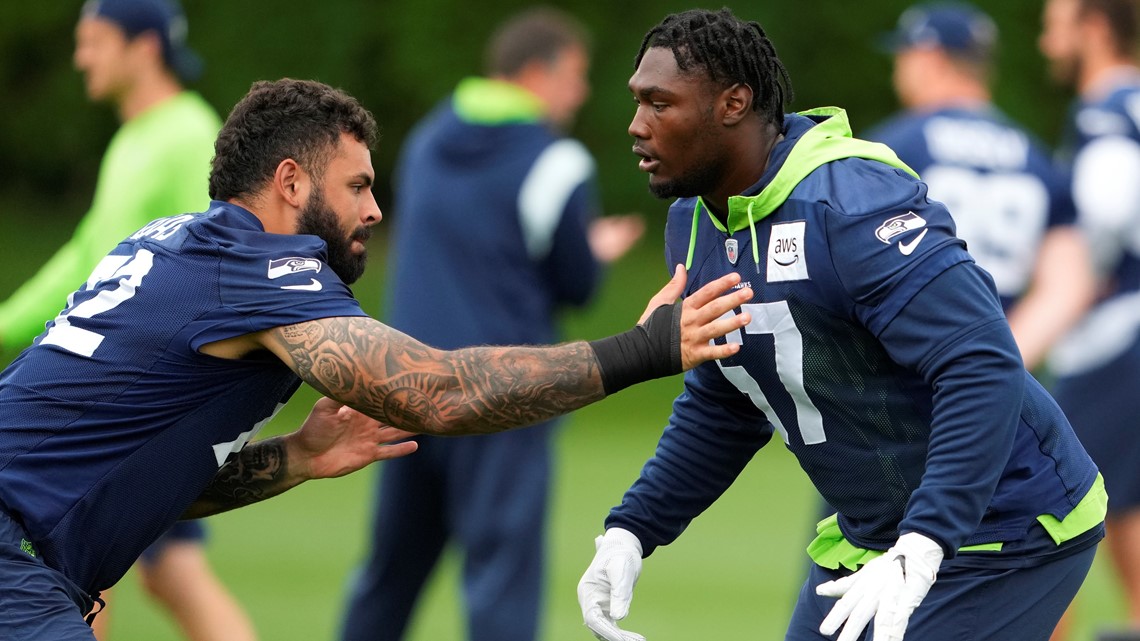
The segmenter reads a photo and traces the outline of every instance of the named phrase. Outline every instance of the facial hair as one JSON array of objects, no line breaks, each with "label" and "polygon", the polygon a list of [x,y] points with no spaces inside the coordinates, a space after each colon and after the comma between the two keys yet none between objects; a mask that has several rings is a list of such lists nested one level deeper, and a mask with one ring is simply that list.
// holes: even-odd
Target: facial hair
[{"label": "facial hair", "polygon": [[326,242],[327,250],[327,263],[343,282],[351,284],[358,280],[363,273],[367,263],[367,251],[357,254],[352,251],[353,241],[365,242],[371,235],[371,228],[362,225],[348,236],[341,227],[335,211],[328,206],[323,197],[323,190],[317,187],[311,194],[307,202],[299,213],[297,233],[317,236]]},{"label": "facial hair", "polygon": [[651,177],[649,183],[649,188],[652,194],[660,199],[668,199],[694,197],[708,194],[715,190],[724,172],[723,161],[710,161],[695,164],[695,169],[687,173],[671,179],[656,181]]},{"label": "facial hair", "polygon": [[1049,71],[1054,81],[1064,87],[1077,87],[1081,74],[1082,62],[1078,56],[1073,55],[1066,58],[1054,60],[1049,63]]},{"label": "facial hair", "polygon": [[[651,176],[648,187],[655,197],[662,199],[685,198],[707,195],[715,191],[727,172],[727,160],[723,154],[719,155],[714,151],[721,144],[714,133],[711,105],[704,112],[700,127],[689,140],[688,150],[683,154],[688,156],[687,163],[691,169],[675,175],[671,178],[655,180],[656,176]],[[692,154],[694,149],[699,157]]]}]

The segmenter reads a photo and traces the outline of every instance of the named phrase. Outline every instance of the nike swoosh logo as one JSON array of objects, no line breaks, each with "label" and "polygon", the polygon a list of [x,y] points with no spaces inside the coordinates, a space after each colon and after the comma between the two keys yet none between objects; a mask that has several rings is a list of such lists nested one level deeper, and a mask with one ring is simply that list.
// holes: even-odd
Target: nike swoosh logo
[{"label": "nike swoosh logo", "polygon": [[899,564],[904,582],[905,582],[907,573],[906,568],[906,561],[905,556],[900,555],[894,559]]},{"label": "nike swoosh logo", "polygon": [[908,243],[905,243],[901,241],[898,243],[899,251],[905,256],[911,255],[930,229],[924,229],[915,239]]},{"label": "nike swoosh logo", "polygon": [[279,287],[282,289],[291,290],[314,291],[320,291],[323,287],[320,281],[312,278],[310,283],[306,285],[289,285]]}]

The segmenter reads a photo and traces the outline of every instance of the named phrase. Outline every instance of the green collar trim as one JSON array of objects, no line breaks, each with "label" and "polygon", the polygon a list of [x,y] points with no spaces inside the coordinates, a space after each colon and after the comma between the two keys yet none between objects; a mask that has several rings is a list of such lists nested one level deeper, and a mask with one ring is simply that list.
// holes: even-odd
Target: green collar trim
[{"label": "green collar trim", "polygon": [[759,249],[756,244],[755,224],[779,208],[787,199],[796,186],[815,169],[831,161],[852,157],[874,160],[903,170],[917,178],[918,174],[899,159],[897,155],[886,145],[853,138],[846,111],[836,107],[822,107],[797,113],[803,116],[820,116],[825,118],[808,130],[797,141],[772,181],[755,196],[731,196],[728,201],[728,215],[727,226],[716,219],[699,196],[694,208],[693,223],[687,267],[691,267],[692,256],[699,210],[703,207],[716,229],[731,235],[747,226],[751,229],[753,258],[759,265]]},{"label": "green collar trim", "polygon": [[545,107],[541,100],[530,92],[510,82],[480,77],[469,77],[462,80],[455,90],[452,101],[453,107],[460,118],[472,124],[485,125],[499,125],[511,123],[531,123],[541,121],[545,114]]}]

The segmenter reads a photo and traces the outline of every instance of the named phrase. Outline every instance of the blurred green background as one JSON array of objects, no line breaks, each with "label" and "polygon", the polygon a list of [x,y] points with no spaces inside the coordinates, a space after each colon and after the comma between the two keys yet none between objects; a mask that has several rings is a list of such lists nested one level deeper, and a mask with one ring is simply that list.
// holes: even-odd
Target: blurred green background
[{"label": "blurred green background", "polygon": [[[391,220],[388,174],[406,130],[463,76],[480,72],[483,40],[498,21],[530,3],[501,0],[474,4],[443,0],[409,2],[266,0],[217,1],[183,0],[190,25],[190,42],[207,61],[207,73],[196,87],[224,115],[255,80],[286,76],[318,79],[348,90],[375,113],[383,132],[375,157],[377,198]],[[673,545],[659,550],[647,561],[627,625],[654,641],[721,638],[780,639],[801,578],[816,508],[815,495],[790,455],[777,442],[766,448],[732,488]],[[8,3],[0,29],[0,238],[7,268],[0,271],[0,297],[15,289],[65,240],[88,205],[102,152],[118,124],[111,110],[86,103],[80,79],[71,67],[72,33],[81,2]],[[266,503],[211,519],[210,556],[267,641],[332,639],[348,575],[363,552],[373,469],[347,478],[313,483]],[[595,338],[627,328],[666,276],[660,241],[665,206],[649,195],[625,134],[633,105],[625,87],[641,37],[667,13],[694,6],[680,1],[551,2],[577,15],[593,33],[592,94],[573,131],[596,154],[607,212],[644,212],[651,227],[640,247],[613,267],[595,307],[565,317],[565,338]],[[680,383],[676,378],[642,385],[573,415],[560,435],[544,639],[551,641],[590,639],[578,615],[574,587],[590,560],[602,519],[650,456]],[[826,104],[846,107],[857,134],[897,108],[890,86],[890,59],[874,50],[875,36],[890,29],[908,3],[891,0],[817,0],[811,3],[736,3],[734,12],[764,25],[793,78],[796,111]],[[1040,0],[1008,0],[986,4],[1002,31],[995,102],[1048,142],[1056,140],[1070,96],[1051,85],[1035,45],[1041,10]],[[412,641],[463,639],[455,558],[447,558],[415,621]],[[135,576],[121,582],[110,614],[115,641],[178,639],[171,625],[141,596]],[[1102,558],[1078,601],[1075,639],[1088,639],[1101,622],[1121,620],[1124,612]],[[354,289],[367,310],[381,317],[385,239],[383,222],[371,243],[372,268]],[[270,426],[271,433],[290,430],[302,420],[315,396],[306,389]]]}]

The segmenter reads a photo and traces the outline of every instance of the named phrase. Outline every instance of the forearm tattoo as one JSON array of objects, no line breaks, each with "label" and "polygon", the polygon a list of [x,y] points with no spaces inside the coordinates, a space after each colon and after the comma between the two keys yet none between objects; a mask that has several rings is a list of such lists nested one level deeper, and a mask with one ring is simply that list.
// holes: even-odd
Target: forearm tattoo
[{"label": "forearm tattoo", "polygon": [[289,354],[291,366],[303,379],[318,390],[388,424],[411,431],[441,434],[488,433],[534,423],[566,413],[602,398],[604,393],[593,350],[584,342],[548,347],[480,347],[449,351],[435,350],[368,317],[339,317],[278,328],[270,334]]},{"label": "forearm tattoo", "polygon": [[296,484],[287,474],[287,458],[284,443],[281,438],[273,438],[248,444],[220,468],[210,484],[183,518],[198,518],[249,505],[280,494]]}]

